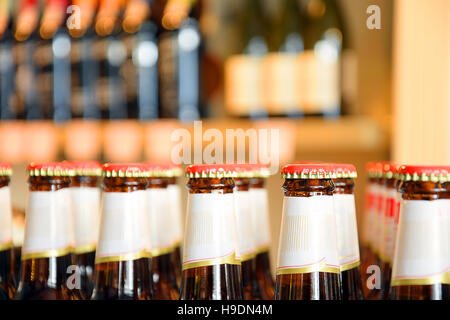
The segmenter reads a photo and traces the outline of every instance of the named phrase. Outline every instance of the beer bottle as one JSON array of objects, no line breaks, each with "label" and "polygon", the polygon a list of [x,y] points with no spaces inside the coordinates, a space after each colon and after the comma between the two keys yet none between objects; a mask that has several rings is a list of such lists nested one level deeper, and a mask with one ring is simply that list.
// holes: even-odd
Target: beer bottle
[{"label": "beer bottle", "polygon": [[355,185],[354,180],[357,176],[356,168],[352,164],[336,163],[331,164],[333,172],[333,180],[335,187],[333,197],[334,207],[334,211],[336,215],[337,239],[339,257],[340,271],[341,292],[343,300],[362,300],[363,296],[360,269],[360,262],[358,238],[356,215],[354,192]]},{"label": "beer bottle", "polygon": [[86,298],[92,296],[95,259],[95,251],[98,238],[98,234],[100,213],[100,190],[98,187],[99,177],[101,176],[102,168],[100,163],[95,161],[71,161],[67,163],[74,169],[74,175],[71,179],[70,189],[72,200],[72,210],[74,225],[74,237],[73,262],[79,269],[81,280],[81,290]]},{"label": "beer bottle", "polygon": [[368,183],[365,190],[365,199],[363,216],[362,221],[362,231],[360,235],[361,255],[361,274],[363,285],[364,296],[367,297],[370,292],[366,282],[368,277],[366,271],[369,266],[373,263],[374,257],[372,240],[373,226],[373,219],[375,207],[376,189],[375,181],[373,181],[376,176],[376,172],[374,169],[374,162],[366,163],[365,171],[368,178]]},{"label": "beer bottle", "polygon": [[397,206],[397,197],[396,184],[397,186],[396,172],[397,164],[386,162],[382,164],[382,173],[384,180],[384,199],[382,224],[382,228],[380,236],[381,240],[380,246],[381,274],[382,277],[381,282],[381,288],[377,295],[376,299],[383,300],[388,298],[392,263],[394,252],[395,241],[396,219],[399,216],[396,214]]},{"label": "beer bottle", "polygon": [[381,261],[379,256],[384,212],[384,181],[382,169],[383,167],[383,162],[372,162],[367,164],[366,169],[368,174],[369,180],[366,203],[366,210],[368,210],[367,216],[366,226],[369,238],[369,251],[365,262],[362,267],[362,271],[364,275],[364,279],[365,285],[362,286],[366,291],[364,296],[368,299],[376,299],[381,288],[376,286],[377,282],[368,283],[370,272],[369,266],[378,266],[381,270]]},{"label": "beer bottle", "polygon": [[71,237],[72,232],[71,209],[71,200],[69,188],[70,176],[74,173],[65,163],[51,162],[49,163],[30,163],[27,168],[29,177],[29,194],[27,210],[25,218],[25,232],[21,258],[21,276],[16,296],[17,300],[79,300],[84,298],[79,290],[76,271],[71,263]]},{"label": "beer bottle", "polygon": [[12,168],[10,164],[5,162],[0,162],[0,300],[8,300],[13,298],[15,293],[14,265],[15,265],[13,249],[12,226],[12,213],[10,193],[9,184],[12,173]]},{"label": "beer bottle", "polygon": [[449,253],[450,177],[450,166],[420,166],[404,165],[399,168],[399,190],[402,194],[400,212],[390,287],[390,298],[396,300],[450,300]]},{"label": "beer bottle", "polygon": [[249,190],[249,181],[252,176],[253,168],[252,164],[237,164],[232,166],[233,170],[236,174],[234,179],[235,185],[234,193],[237,228],[238,243],[241,260],[241,273],[245,300],[257,300],[262,299],[261,291],[256,276],[256,244],[254,234],[259,231],[254,228],[253,223],[252,211],[250,207],[251,201]]},{"label": "beer bottle", "polygon": [[330,166],[326,164],[289,164],[282,168],[282,177],[286,179],[282,187],[284,191],[283,209],[278,256],[275,300],[341,300],[340,283],[340,270],[338,256],[336,229],[336,219],[333,207],[333,196],[334,186],[331,176]]},{"label": "beer bottle", "polygon": [[171,208],[172,224],[174,235],[174,245],[175,247],[173,252],[174,266],[177,282],[178,288],[181,283],[181,248],[183,237],[184,224],[183,217],[183,212],[181,202],[181,192],[180,188],[177,183],[177,177],[180,177],[182,175],[182,171],[181,166],[171,164],[167,170],[169,174],[168,179],[169,179],[167,189],[169,193],[169,197],[170,199],[169,203]]},{"label": "beer bottle", "polygon": [[149,184],[146,192],[148,205],[147,210],[149,226],[151,247],[150,252],[152,261],[151,266],[151,270],[152,284],[154,292],[154,299],[161,300],[177,300],[179,297],[179,291],[176,280],[175,267],[176,262],[174,253],[175,249],[175,236],[170,203],[172,201],[168,188],[169,180],[172,175],[171,169],[168,165],[164,165],[153,163],[147,163],[149,174]]},{"label": "beer bottle", "polygon": [[271,270],[269,254],[269,249],[271,241],[268,198],[267,191],[265,187],[265,181],[269,174],[268,166],[262,165],[257,165],[255,164],[249,181],[250,208],[252,212],[252,216],[254,229],[258,231],[253,235],[255,236],[256,264],[256,276],[261,292],[262,300],[272,300],[274,297],[275,286]]},{"label": "beer bottle", "polygon": [[148,173],[147,168],[144,164],[128,163],[112,163],[102,165],[102,188],[103,192],[101,222],[95,260],[93,300],[146,300],[152,297],[151,281],[149,276],[151,261],[148,257],[149,243],[148,224],[146,212],[146,190],[148,183],[147,177]]},{"label": "beer bottle", "polygon": [[234,173],[229,165],[192,165],[187,167],[186,172],[188,179],[187,186],[189,191],[183,254],[182,273],[180,297],[183,300],[236,300],[243,299],[243,291],[241,279],[241,264],[238,249],[233,194],[234,183],[233,178]]}]

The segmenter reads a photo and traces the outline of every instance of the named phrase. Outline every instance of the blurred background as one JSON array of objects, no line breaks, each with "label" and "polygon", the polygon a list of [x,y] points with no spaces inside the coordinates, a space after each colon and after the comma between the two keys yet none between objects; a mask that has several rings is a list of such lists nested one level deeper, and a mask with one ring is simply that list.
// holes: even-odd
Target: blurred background
[{"label": "blurred background", "polygon": [[[271,128],[280,130],[280,165],[293,161],[310,160],[351,162],[357,166],[359,173],[356,190],[358,217],[362,213],[365,182],[364,165],[371,160],[392,160],[403,163],[450,164],[450,2],[446,0],[176,0],[0,0],[0,160],[14,163],[14,174],[11,185],[14,207],[25,210],[27,191],[25,165],[31,161],[70,160],[131,161],[169,161],[173,144],[169,136],[176,128],[184,128],[192,132],[194,120],[203,120],[203,130],[214,128],[223,132],[231,128]],[[273,238],[272,257],[275,262],[282,203],[281,178],[276,174],[268,180]]]}]

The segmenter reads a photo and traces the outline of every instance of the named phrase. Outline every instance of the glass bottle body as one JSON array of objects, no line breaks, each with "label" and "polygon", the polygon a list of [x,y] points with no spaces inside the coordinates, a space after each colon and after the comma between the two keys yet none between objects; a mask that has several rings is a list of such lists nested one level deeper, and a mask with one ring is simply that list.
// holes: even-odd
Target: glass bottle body
[{"label": "glass bottle body", "polygon": [[[250,237],[250,239],[245,239],[245,249],[242,245],[239,249],[242,251],[250,249],[250,251],[245,254],[241,251],[242,257],[241,266],[243,290],[245,300],[258,300],[262,299],[261,291],[256,276],[256,256],[255,251],[256,247],[254,234],[256,230],[253,230],[252,212],[250,209],[248,201],[252,201],[249,195],[249,178],[235,178],[235,193],[241,193],[245,196],[236,199],[236,207],[241,206],[237,214],[242,215],[241,217],[237,216],[237,220],[238,224],[242,224],[242,226],[238,227],[238,237]],[[239,201],[243,201],[247,203],[239,203]]]},{"label": "glass bottle body", "polygon": [[[169,178],[162,178],[154,177],[149,179],[148,190],[152,190],[157,192],[149,200],[148,206],[152,209],[149,215],[156,215],[150,218],[150,224],[155,224],[150,226],[151,232],[153,233],[152,246],[156,245],[158,247],[152,249],[151,280],[154,292],[154,299],[159,300],[177,300],[179,297],[179,290],[176,280],[176,263],[174,253],[176,248],[171,245],[167,246],[164,244],[169,243],[165,237],[161,237],[161,233],[169,233],[173,236],[173,226],[164,224],[171,223],[171,219],[162,219],[162,215],[167,215],[165,211],[170,205],[169,201],[174,201],[169,198],[167,187],[169,182]],[[171,241],[175,241],[170,235]]]},{"label": "glass bottle body", "polygon": [[[236,263],[234,253],[221,263],[209,265],[201,265],[190,268],[184,263],[182,274],[180,296],[180,300],[239,300],[243,299],[243,290],[241,278],[241,268],[240,263]],[[234,186],[234,182],[232,178],[198,178],[189,180],[187,184],[190,196],[195,195],[228,195],[232,196]],[[187,248],[187,241],[183,251],[184,256],[183,261],[186,262]],[[234,217],[234,212],[222,212],[229,217]],[[220,210],[220,208],[213,205],[210,210]],[[227,244],[235,248],[236,244]],[[187,228],[189,228],[189,219],[187,222]],[[189,237],[186,233],[185,240]],[[233,210],[231,203],[231,207],[227,208]]]},{"label": "glass bottle body", "polygon": [[[270,234],[267,233],[271,230],[266,230],[261,232],[267,232],[266,240],[262,239],[261,243],[257,243],[256,266],[256,277],[261,291],[262,299],[265,300],[272,300],[274,297],[275,289],[275,285],[274,278],[271,271],[270,257],[268,244],[264,242],[270,241]],[[265,184],[265,178],[250,178],[250,190],[258,192],[266,195]],[[261,219],[265,219],[268,226],[269,222],[267,196],[263,204],[266,209],[262,211],[268,216],[255,217]]]},{"label": "glass bottle body", "polygon": [[[425,216],[427,221],[419,221],[420,225],[425,225],[430,226],[434,229],[418,229],[415,238],[418,239],[425,248],[430,245],[433,241],[437,241],[437,244],[442,244],[442,238],[437,234],[444,235],[449,232],[439,228],[445,228],[444,224],[441,220],[443,216],[439,212],[448,214],[449,207],[448,202],[450,199],[450,183],[435,182],[429,181],[401,181],[398,188],[401,194],[402,205],[396,242],[396,250],[390,285],[389,297],[393,300],[446,300],[450,299],[450,285],[448,282],[448,276],[434,276],[440,279],[433,279],[433,277],[422,279],[413,279],[421,277],[410,277],[411,280],[399,280],[396,276],[396,272],[398,261],[402,256],[399,249],[405,245],[402,235],[402,229],[410,222],[407,216],[414,214],[418,217]],[[417,255],[418,260],[425,258],[421,255],[425,251],[421,248],[417,248]],[[426,265],[431,266],[436,264],[436,259],[432,260],[428,260]],[[431,245],[426,251],[432,252],[436,246]],[[422,204],[421,210],[414,210],[414,206]],[[445,201],[446,207],[435,208]],[[410,266],[410,270],[414,270],[418,266]],[[401,272],[405,268],[399,268]]]},{"label": "glass bottle body", "polygon": [[[25,242],[22,249],[21,274],[16,296],[15,299],[22,300],[81,300],[85,298],[82,293],[69,278],[74,273],[69,270],[72,263],[68,239],[66,239],[67,246],[61,249],[52,249],[36,253],[29,253],[27,247],[34,244],[27,243],[27,232],[32,232],[41,228],[35,222],[42,217],[35,217],[43,213],[42,211],[33,209],[34,205],[42,205],[35,203],[30,199],[26,220]],[[28,181],[30,194],[34,193],[45,197],[51,197],[50,206],[55,204],[57,197],[63,203],[67,202],[61,196],[61,191],[68,190],[70,183],[70,178],[62,176],[31,176]],[[47,207],[43,210],[55,211],[58,214],[64,214],[59,207]],[[47,232],[54,235],[59,233],[60,230],[48,229]],[[68,203],[62,210],[70,210]],[[51,243],[50,245],[56,245],[58,244]],[[56,216],[52,216],[54,221]],[[57,229],[62,225],[58,225]]]},{"label": "glass bottle body", "polygon": [[[78,250],[75,248],[72,259],[74,264],[79,267],[81,286],[81,290],[84,296],[88,298],[91,297],[94,284],[95,255],[95,247],[90,245],[88,246],[83,246],[82,250]],[[98,188],[98,177],[94,176],[76,176],[71,178],[71,188]],[[95,205],[94,207],[95,211],[99,210],[99,206]],[[87,228],[90,226],[83,226]],[[97,213],[99,216],[100,212]]]},{"label": "glass bottle body", "polygon": [[[108,232],[104,228],[106,224],[105,219],[109,218],[105,212],[105,207],[106,203],[105,194],[107,193],[113,196],[121,196],[122,199],[134,193],[133,199],[127,200],[126,204],[130,205],[142,200],[143,193],[136,194],[141,191],[144,192],[148,184],[147,178],[113,177],[103,178],[102,186],[104,193],[104,199],[102,217],[102,223],[96,255],[95,274],[95,283],[91,300],[150,300],[153,296],[153,289],[151,285],[150,273],[151,267],[151,260],[146,253],[144,249],[124,255],[112,255],[109,257],[99,259],[101,249],[102,233]],[[135,226],[142,225],[145,221],[140,221],[145,217],[144,206],[138,205],[134,208],[123,208],[123,220],[129,219],[130,224]],[[137,230],[130,230],[125,239],[121,239],[121,241],[129,241],[132,233]],[[140,236],[144,237],[147,235],[143,234]],[[134,247],[134,243],[130,245]]]},{"label": "glass bottle body", "polygon": [[[351,263],[349,263],[344,266],[345,270],[343,270],[343,266],[341,266],[340,280],[341,284],[341,292],[343,300],[361,300],[364,298],[362,290],[361,276],[359,259]],[[342,178],[333,180],[335,186],[334,195],[335,199],[337,195],[343,195],[349,199],[346,199],[352,202],[344,205],[345,210],[350,210],[350,206],[353,204],[354,208],[354,180],[350,178]],[[343,226],[341,230],[347,233],[345,236],[350,240],[354,240],[352,253],[352,257],[356,257],[357,253],[359,258],[359,252],[353,252],[358,247],[356,230],[356,219],[355,212],[353,212],[353,217],[349,217],[350,219],[342,221],[347,224]],[[354,239],[350,239],[348,234],[354,234]],[[354,226],[352,223],[351,218],[354,218]],[[347,251],[342,254],[348,254],[351,251]],[[342,241],[345,243],[350,243],[350,241]],[[344,213],[348,216],[349,212]],[[338,214],[343,212],[335,212]],[[343,248],[345,250],[351,248]]]},{"label": "glass bottle body", "polygon": [[[283,244],[282,235],[280,235],[280,246],[276,280],[275,299],[278,300],[341,300],[340,278],[337,251],[337,245],[334,251],[334,268],[320,267],[320,262],[313,264],[317,266],[306,266],[298,267],[303,271],[291,271],[288,267],[288,272],[282,271],[285,265],[281,265],[280,260]],[[324,196],[329,196],[326,201],[332,201],[334,186],[331,179],[286,179],[283,188],[286,202],[286,198],[310,198]],[[308,220],[315,219],[311,216],[305,219],[300,219],[299,225],[308,228]],[[297,248],[307,248],[303,245],[302,239],[292,244]],[[335,225],[335,215],[330,215],[328,223],[330,226]],[[286,219],[287,206],[285,201],[284,208],[283,219]],[[332,202],[328,202],[328,211],[333,211],[332,206]],[[318,240],[327,235],[325,231],[319,235]],[[305,232],[299,232],[301,237]],[[294,220],[293,222],[286,225],[295,224]],[[313,209],[319,209],[315,205]],[[290,242],[284,241],[288,244]]]}]

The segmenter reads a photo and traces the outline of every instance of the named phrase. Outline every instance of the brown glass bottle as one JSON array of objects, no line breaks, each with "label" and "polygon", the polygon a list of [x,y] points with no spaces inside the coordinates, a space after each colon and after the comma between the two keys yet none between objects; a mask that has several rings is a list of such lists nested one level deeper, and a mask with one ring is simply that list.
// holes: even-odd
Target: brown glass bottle
[{"label": "brown glass bottle", "polygon": [[[243,178],[239,177],[240,172],[237,172],[238,177],[234,178],[235,186],[235,192],[242,194],[241,198],[236,198],[236,209],[246,211],[240,214],[248,215],[248,218],[237,216],[238,224],[243,223],[242,227],[238,226],[239,249],[241,257],[241,271],[243,290],[245,300],[258,300],[262,299],[262,294],[256,276],[256,249],[254,233],[252,222],[253,224],[251,213],[250,204],[251,200],[249,192],[249,178]],[[248,224],[238,220],[247,220]],[[240,209],[237,207],[248,205]],[[249,173],[247,172],[243,172],[244,175]],[[239,195],[235,194],[235,198]],[[237,212],[238,216],[240,212]]]},{"label": "brown glass bottle", "polygon": [[[172,255],[174,270],[178,287],[180,286],[181,282],[181,254],[182,236],[182,232],[184,225],[182,225],[182,221],[178,221],[178,226],[175,226],[174,230],[180,230],[176,233],[180,233],[177,235],[175,235],[176,240],[174,249]],[[180,191],[178,186],[176,177],[169,177],[168,180],[168,188],[170,193],[172,194],[174,198],[171,198],[172,203],[174,212],[174,215],[178,215],[178,219],[180,219],[181,211],[180,195]]]},{"label": "brown glass bottle", "polygon": [[366,166],[366,171],[368,178],[368,184],[365,196],[365,211],[363,223],[362,235],[361,239],[366,239],[365,243],[362,243],[361,258],[362,262],[360,268],[362,280],[362,286],[365,299],[370,297],[374,283],[368,284],[368,279],[371,275],[369,267],[373,265],[378,265],[378,260],[376,252],[377,242],[377,226],[376,213],[379,207],[380,193],[379,180],[382,174],[381,169],[381,163],[377,162],[369,162]]},{"label": "brown glass bottle", "polygon": [[73,263],[78,266],[80,275],[81,290],[86,298],[91,298],[94,282],[95,252],[98,236],[100,209],[100,191],[98,187],[99,178],[101,175],[101,164],[97,162],[71,161],[67,163],[74,171],[74,175],[71,179],[71,183],[70,188],[72,200],[72,209],[74,221],[74,236]]},{"label": "brown glass bottle", "polygon": [[340,300],[341,296],[338,254],[336,240],[336,220],[333,209],[333,196],[334,185],[331,179],[329,166],[313,164],[296,164],[283,166],[282,175],[286,179],[283,185],[284,195],[283,213],[278,260],[275,296],[275,300]]},{"label": "brown glass bottle", "polygon": [[154,292],[154,299],[159,300],[177,300],[179,297],[179,291],[175,271],[175,267],[176,263],[174,253],[175,247],[174,242],[172,221],[167,216],[167,210],[171,210],[169,201],[173,201],[169,196],[167,188],[169,182],[169,178],[161,177],[156,177],[156,172],[160,172],[164,173],[164,171],[156,171],[150,166],[150,175],[148,188],[149,198],[148,204],[150,217],[149,216],[151,239],[151,280]]},{"label": "brown glass bottle", "polygon": [[[262,223],[267,226],[264,230],[260,230],[261,234],[256,237],[257,242],[256,247],[256,277],[261,291],[262,299],[265,300],[270,300],[274,299],[275,287],[274,279],[271,270],[270,258],[269,253],[270,235],[268,211],[267,195],[267,191],[265,188],[265,178],[261,177],[254,177],[249,179],[249,189],[253,196],[254,200],[252,203],[253,206],[257,205],[257,206],[261,205],[264,209],[261,211],[255,206],[255,210],[259,211],[254,216],[258,219],[265,219],[266,221]],[[258,199],[261,203],[256,203]]]},{"label": "brown glass bottle", "polygon": [[103,191],[101,224],[96,253],[94,278],[95,282],[92,298],[94,300],[146,300],[151,299],[153,295],[150,277],[151,261],[148,257],[148,224],[146,212],[146,190],[148,183],[146,167],[141,164],[126,164],[103,164],[103,172],[102,187]]},{"label": "brown glass bottle", "polygon": [[28,167],[29,198],[26,216],[24,243],[22,249],[21,275],[15,299],[22,300],[79,300],[84,298],[80,290],[70,278],[74,274],[69,269],[71,265],[70,242],[71,227],[70,216],[70,197],[69,188],[71,171],[61,163],[52,163],[36,164],[32,163]]},{"label": "brown glass bottle", "polygon": [[[234,184],[232,171],[224,165],[192,165],[187,168],[186,173],[189,178],[187,185],[189,191],[188,208],[184,246],[180,296],[180,300],[243,300],[243,289],[242,285],[240,260],[237,256],[237,242],[233,198],[233,192]],[[205,246],[209,246],[211,250],[206,253]],[[222,240],[218,242],[211,242],[214,238]],[[211,237],[214,231],[215,237]]]},{"label": "brown glass bottle", "polygon": [[[379,167],[378,177],[372,179],[376,189],[375,198],[375,205],[373,221],[372,242],[371,240],[373,256],[371,260],[371,265],[377,266],[381,269],[384,262],[380,254],[380,250],[382,245],[383,239],[384,225],[383,227],[384,219],[385,195],[385,189],[386,181],[382,173],[382,163],[377,163]],[[381,281],[380,282],[380,286],[377,286],[375,280],[375,285],[368,291],[367,299],[372,300],[378,300],[382,291]],[[381,279],[385,276],[381,274]]]},{"label": "brown glass bottle", "polygon": [[355,183],[354,180],[357,174],[355,167],[349,164],[332,164],[336,178],[332,178],[335,186],[334,195],[333,195],[335,206],[334,206],[337,219],[338,237],[338,245],[340,265],[340,271],[341,292],[343,300],[361,300],[364,298],[362,288],[360,269],[359,249],[356,219],[354,192]]},{"label": "brown glass bottle", "polygon": [[379,255],[381,264],[381,287],[374,298],[381,300],[388,299],[391,276],[393,255],[394,255],[395,236],[394,232],[396,222],[397,198],[397,193],[396,188],[397,184],[396,173],[396,164],[385,162],[382,169],[384,188],[384,198],[382,226],[382,231],[380,235],[381,239]]},{"label": "brown glass bottle", "polygon": [[11,165],[8,163],[0,163],[0,207],[2,208],[0,212],[0,220],[2,221],[2,225],[0,225],[0,300],[8,300],[13,298],[15,293],[15,287],[14,268],[15,262],[13,250],[12,231],[12,217],[9,184],[12,171]]},{"label": "brown glass bottle", "polygon": [[450,211],[450,166],[401,166],[399,170],[399,190],[401,194],[401,205],[390,288],[390,298],[394,300],[450,300],[450,278],[448,274],[448,259],[444,259],[448,252],[448,219]]}]

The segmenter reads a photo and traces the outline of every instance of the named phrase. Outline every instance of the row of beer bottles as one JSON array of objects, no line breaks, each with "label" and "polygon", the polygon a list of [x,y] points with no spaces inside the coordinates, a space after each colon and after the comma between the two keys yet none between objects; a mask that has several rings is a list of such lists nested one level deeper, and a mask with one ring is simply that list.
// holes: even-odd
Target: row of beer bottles
[{"label": "row of beer bottles", "polygon": [[128,1],[48,0],[42,8],[42,19],[38,1],[6,1],[6,11],[1,14],[7,21],[5,30],[0,30],[0,52],[1,120],[20,119],[32,120],[43,119],[53,119],[59,123],[73,118],[94,119],[118,119],[135,118],[143,120],[162,118],[176,118],[187,121],[196,119],[204,115],[200,103],[200,67],[199,62],[202,45],[202,39],[197,20],[201,11],[201,1],[189,0],[132,0]]},{"label": "row of beer bottles", "polygon": [[[100,190],[98,184],[103,168],[98,162],[58,162],[37,164],[33,163],[28,166],[29,180],[29,202],[27,208],[24,239],[19,261],[13,253],[11,237],[11,215],[8,184],[12,166],[6,163],[1,164],[1,229],[0,291],[2,299],[89,299],[95,287],[95,295],[97,299],[137,298],[178,299],[178,285],[180,278],[180,246],[182,241],[180,190],[176,183],[176,178],[181,173],[178,166],[158,164],[130,165],[131,169],[123,176],[123,165],[105,166],[103,186],[105,200],[101,214]],[[13,269],[19,263],[21,267],[19,279],[14,278]],[[133,276],[133,267],[138,269],[142,276]],[[127,270],[125,279],[120,274],[121,270]],[[147,201],[153,205],[147,207]],[[112,284],[108,289],[105,284]]]},{"label": "row of beer bottles", "polygon": [[369,184],[366,191],[366,204],[361,241],[363,246],[363,269],[377,265],[379,272],[375,278],[370,273],[365,274],[368,288],[367,295],[369,299],[423,299],[444,300],[449,299],[450,279],[449,275],[450,262],[449,237],[450,231],[450,166],[400,165],[388,162],[372,162],[365,167],[369,178]]},{"label": "row of beer bottles", "polygon": [[[3,248],[2,272],[0,276],[4,298],[31,299],[83,299],[88,298],[99,299],[175,299],[179,298],[181,225],[180,218],[180,191],[175,183],[175,177],[179,175],[180,168],[172,165],[152,164],[107,164],[102,167],[96,162],[64,162],[60,163],[32,164],[28,166],[30,190],[30,195],[26,221],[25,237],[22,252],[21,274],[16,294],[11,262],[13,258],[7,223],[3,224],[2,240]],[[265,167],[252,167],[252,171],[246,171],[246,177],[253,175],[252,179],[237,179],[245,182],[239,203],[248,205],[239,211],[246,218],[240,228],[247,251],[242,255],[243,263],[242,271],[246,298],[273,298],[273,281],[270,271],[268,248],[270,241],[267,207],[267,195],[264,188]],[[3,201],[7,208],[9,196],[8,182],[12,167],[4,163],[2,174],[5,180]],[[102,170],[103,205],[100,228],[96,228],[100,203],[97,181]],[[182,295],[191,289],[188,274],[184,271],[181,281]],[[211,289],[201,293],[202,297],[231,298]],[[235,283],[234,288],[242,289],[240,268],[229,283]],[[258,204],[249,214],[248,201],[250,196]],[[257,223],[258,233],[249,232],[253,223]],[[212,222],[227,223],[227,217],[222,221],[213,220]],[[233,202],[231,209],[226,215],[234,213]],[[185,259],[190,250],[185,248]],[[72,223],[71,217],[69,205],[73,211]],[[257,213],[258,219],[249,219]],[[1,213],[8,216],[8,209]],[[234,227],[234,220],[227,226]],[[74,235],[70,233],[73,224]],[[214,247],[218,243],[209,243]]]},{"label": "row of beer bottles", "polygon": [[[358,245],[353,190],[356,171],[352,165],[340,164],[325,164],[299,163],[283,167],[282,174],[286,179],[283,189],[285,193],[283,214],[281,227],[274,298],[280,300],[298,299],[311,300],[344,300],[363,299],[362,294]],[[237,165],[191,165],[187,169],[189,196],[183,262],[183,279],[187,279],[181,290],[181,297],[185,299],[220,299],[259,298],[257,288],[249,286],[250,253],[251,243],[245,236],[252,228],[246,227],[245,206],[257,206],[257,201],[245,200],[246,180],[253,175],[253,165]],[[208,288],[216,288],[211,295],[202,289],[206,284]],[[231,278],[233,286],[226,285],[225,275]],[[243,294],[239,290],[239,278],[242,278]],[[233,196],[235,200],[235,218],[233,214]],[[264,230],[255,224],[257,233]],[[336,191],[331,176],[335,177]],[[233,233],[237,234],[237,246],[234,238]],[[236,221],[236,233],[233,221],[236,217]]]}]

